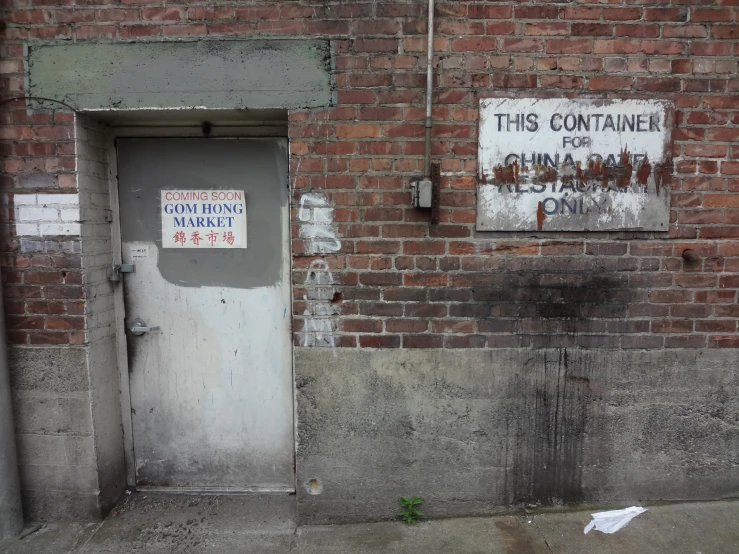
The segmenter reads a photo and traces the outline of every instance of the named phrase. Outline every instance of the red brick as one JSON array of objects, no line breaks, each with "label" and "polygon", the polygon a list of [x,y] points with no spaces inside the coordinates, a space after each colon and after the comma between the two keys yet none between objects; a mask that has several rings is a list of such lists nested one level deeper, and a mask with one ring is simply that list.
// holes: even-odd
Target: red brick
[{"label": "red brick", "polygon": [[714,291],[695,291],[695,302],[700,303],[733,303],[736,298],[736,291],[728,290],[718,290]]},{"label": "red brick", "polygon": [[694,325],[692,320],[659,320],[652,322],[652,332],[659,333],[692,333]]},{"label": "red brick", "polygon": [[378,333],[382,333],[382,323],[380,320],[366,319],[359,319],[343,318],[341,324],[341,330],[344,332]]},{"label": "red brick", "polygon": [[536,75],[520,74],[503,74],[497,73],[493,75],[493,85],[498,88],[535,88],[537,85]]},{"label": "red brick", "polygon": [[359,346],[365,348],[400,348],[401,337],[397,335],[373,335],[365,336],[359,335]]},{"label": "red brick", "polygon": [[398,48],[398,39],[357,39],[353,41],[353,50],[356,52],[397,52]]},{"label": "red brick", "polygon": [[71,344],[70,337],[66,332],[35,332],[33,333],[29,333],[29,343],[33,345],[48,345]]},{"label": "red brick", "polygon": [[659,37],[659,26],[655,24],[641,25],[635,24],[631,25],[627,24],[615,25],[615,35],[618,37],[652,38]]},{"label": "red brick", "polygon": [[275,20],[280,18],[280,8],[277,6],[249,6],[247,7],[239,7],[236,11],[236,18],[243,20],[263,19],[264,20]]},{"label": "red brick", "polygon": [[709,337],[708,346],[718,348],[739,348],[739,336],[713,336]]},{"label": "red brick", "polygon": [[593,50],[593,41],[589,39],[548,39],[546,42],[546,53],[551,54],[580,54],[591,53]]},{"label": "red brick", "polygon": [[714,9],[692,8],[690,14],[690,22],[729,22],[733,21],[733,14],[732,10],[728,8],[718,9]]},{"label": "red brick", "polygon": [[706,27],[701,25],[681,25],[671,26],[667,25],[663,27],[663,38],[704,38],[708,36],[708,33]]},{"label": "red brick", "polygon": [[630,77],[608,76],[595,76],[589,78],[589,86],[590,90],[630,90],[632,87],[634,78]]},{"label": "red brick", "polygon": [[703,320],[701,321],[696,321],[695,326],[695,330],[699,332],[720,333],[735,332],[737,323],[736,320]]},{"label": "red brick", "polygon": [[201,36],[207,33],[207,27],[204,25],[168,25],[163,27],[163,34],[166,36]]},{"label": "red brick", "polygon": [[403,243],[403,254],[410,255],[437,255],[444,254],[446,249],[446,243],[442,241],[430,241],[407,241]]},{"label": "red brick", "polygon": [[474,321],[437,320],[433,320],[431,323],[433,333],[470,333],[474,332]]},{"label": "red brick", "polygon": [[119,8],[113,8],[109,9],[97,9],[96,12],[98,22],[106,22],[110,21],[121,22],[123,21],[128,22],[136,21],[139,17],[139,11],[135,9]]},{"label": "red brick", "polygon": [[468,8],[468,17],[471,19],[507,19],[511,17],[513,7],[504,5],[470,4]]},{"label": "red brick", "polygon": [[[676,41],[658,41],[642,40],[640,44],[641,48],[628,53],[638,52],[640,49],[644,54],[679,55],[684,55],[686,52],[686,44]],[[636,45],[636,41],[632,41],[631,44]]]},{"label": "red brick", "polygon": [[283,35],[290,34],[299,34],[304,32],[305,23],[301,21],[282,21],[259,21],[257,24],[257,31],[260,33],[270,33]]},{"label": "red brick", "polygon": [[713,38],[723,40],[734,40],[739,39],[739,25],[711,25],[711,33]]},{"label": "red brick", "polygon": [[686,8],[645,8],[644,13],[644,21],[656,21],[669,23],[676,22],[683,22],[687,21],[689,10]]},{"label": "red brick", "polygon": [[606,20],[614,20],[619,21],[638,20],[642,18],[642,8],[603,8],[603,18]]},{"label": "red brick", "polygon": [[706,139],[710,141],[731,142],[739,141],[739,128],[715,128],[711,129],[708,129],[706,135]]},{"label": "red brick", "polygon": [[692,42],[690,46],[690,54],[696,56],[731,56],[733,53],[733,46],[731,43],[723,42]]},{"label": "red brick", "polygon": [[116,32],[116,27],[112,25],[82,25],[75,28],[75,34],[78,39],[103,38],[112,38]]},{"label": "red brick", "polygon": [[233,7],[229,6],[214,6],[212,7],[190,7],[187,11],[187,19],[196,21],[205,20],[214,21],[212,20],[230,19],[235,16],[235,11]]},{"label": "red brick", "polygon": [[665,342],[664,344],[665,348],[704,348],[706,344],[705,337],[698,335],[671,335],[665,337]]},{"label": "red brick", "polygon": [[90,9],[58,9],[54,11],[54,18],[57,23],[71,23],[90,22],[95,21],[96,10]]},{"label": "red brick", "polygon": [[582,36],[605,37],[613,36],[614,28],[612,24],[596,23],[573,23],[571,27],[571,32],[572,36]]},{"label": "red brick", "polygon": [[122,26],[118,28],[118,36],[121,38],[134,38],[150,36],[155,36],[161,34],[161,26],[157,25],[128,25],[126,26]]},{"label": "red brick", "polygon": [[436,32],[442,35],[452,35],[456,36],[463,35],[482,35],[485,31],[485,25],[481,22],[453,20],[443,20],[438,22],[436,28]]},{"label": "red brick", "polygon": [[472,37],[468,38],[462,38],[452,39],[451,44],[451,50],[455,52],[493,52],[497,50],[497,39],[490,37]]},{"label": "red brick", "polygon": [[360,124],[354,124],[348,125],[342,124],[336,126],[336,136],[339,138],[375,138],[379,137],[381,128],[380,125]]},{"label": "red brick", "polygon": [[549,20],[558,18],[558,6],[551,6],[539,5],[537,6],[517,6],[515,9],[514,19],[544,19]]},{"label": "red brick", "polygon": [[84,318],[80,317],[59,317],[47,316],[45,319],[45,328],[48,330],[81,330],[85,328],[84,323]]},{"label": "red brick", "polygon": [[706,207],[716,207],[735,208],[739,208],[739,194],[706,194],[703,199],[703,205]]},{"label": "red brick", "polygon": [[650,78],[638,77],[636,80],[636,90],[642,90],[654,92],[679,92],[681,88],[681,83],[679,79],[671,78]]},{"label": "red brick", "polygon": [[151,7],[142,9],[142,17],[144,20],[165,21],[177,21],[183,19],[184,15],[184,9],[179,7]]},{"label": "red brick", "polygon": [[560,8],[560,19],[565,20],[597,20],[601,18],[601,12],[600,8],[594,7],[571,7]]},{"label": "red brick", "polygon": [[385,325],[388,332],[403,333],[422,333],[428,331],[428,321],[424,319],[392,319],[387,321]]},{"label": "red brick", "polygon": [[447,275],[444,273],[404,273],[404,284],[407,286],[446,286],[447,282]]},{"label": "red brick", "polygon": [[695,157],[718,157],[720,158],[726,156],[727,148],[725,145],[706,144],[685,144],[683,147],[683,151],[686,156]]},{"label": "red brick", "polygon": [[534,23],[526,24],[525,29],[525,34],[528,35],[547,36],[560,35],[569,35],[569,24],[565,22],[541,22],[539,23]]}]

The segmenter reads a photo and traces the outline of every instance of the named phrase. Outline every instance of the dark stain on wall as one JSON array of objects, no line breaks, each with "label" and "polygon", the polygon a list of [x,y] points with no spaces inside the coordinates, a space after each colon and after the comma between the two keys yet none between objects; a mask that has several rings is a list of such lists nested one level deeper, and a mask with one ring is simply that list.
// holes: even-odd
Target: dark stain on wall
[{"label": "dark stain on wall", "polygon": [[578,357],[563,349],[555,354],[550,353],[531,357],[511,382],[510,394],[511,402],[507,444],[512,445],[505,480],[505,496],[509,504],[532,504],[549,506],[582,502],[586,497],[583,484],[583,469],[592,463],[590,453],[595,445],[588,443],[595,438],[601,441],[606,438],[600,413],[601,389],[593,380],[593,372],[589,364],[580,362]]},{"label": "dark stain on wall", "polygon": [[[470,314],[486,321],[480,325],[486,331],[497,332],[504,331],[526,334],[552,331],[569,334],[584,332],[602,332],[598,325],[604,324],[601,318],[623,318],[627,316],[629,301],[634,299],[634,293],[628,289],[628,275],[607,273],[556,273],[548,274],[521,272],[523,273],[502,275],[492,286],[476,287],[472,290],[472,301],[468,310]],[[500,320],[505,317],[517,318],[514,320]]]}]

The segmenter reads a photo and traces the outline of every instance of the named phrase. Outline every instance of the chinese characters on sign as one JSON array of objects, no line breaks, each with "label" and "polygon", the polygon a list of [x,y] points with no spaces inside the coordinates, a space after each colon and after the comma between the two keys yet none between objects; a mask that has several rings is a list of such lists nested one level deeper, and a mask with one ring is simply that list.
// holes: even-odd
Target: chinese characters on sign
[{"label": "chinese characters on sign", "polygon": [[161,190],[162,248],[247,248],[245,195],[244,191],[230,190]]},{"label": "chinese characters on sign", "polygon": [[669,200],[672,163],[670,156],[670,131],[673,125],[673,110],[667,102],[642,100],[539,99],[509,99],[493,98],[480,100],[479,163],[480,176],[477,224],[478,230],[524,231],[639,230],[667,231],[669,224]]}]

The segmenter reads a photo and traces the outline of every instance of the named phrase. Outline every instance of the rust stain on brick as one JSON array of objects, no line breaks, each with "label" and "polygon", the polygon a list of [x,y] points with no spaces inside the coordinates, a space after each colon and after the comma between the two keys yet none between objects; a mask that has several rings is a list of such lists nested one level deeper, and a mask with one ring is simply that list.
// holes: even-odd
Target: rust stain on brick
[{"label": "rust stain on brick", "polygon": [[672,158],[667,158],[664,162],[656,165],[654,172],[657,195],[659,195],[662,186],[670,186],[671,184],[674,164]]}]

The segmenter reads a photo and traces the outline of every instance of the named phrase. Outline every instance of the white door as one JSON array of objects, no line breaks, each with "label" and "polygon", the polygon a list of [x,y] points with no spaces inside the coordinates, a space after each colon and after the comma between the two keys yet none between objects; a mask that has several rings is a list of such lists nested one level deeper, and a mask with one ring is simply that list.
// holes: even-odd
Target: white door
[{"label": "white door", "polygon": [[118,179],[123,263],[135,265],[135,272],[123,274],[136,480],[139,487],[165,487],[190,490],[292,490],[294,486],[293,404],[290,320],[291,309],[286,139],[146,139],[118,140]]}]

